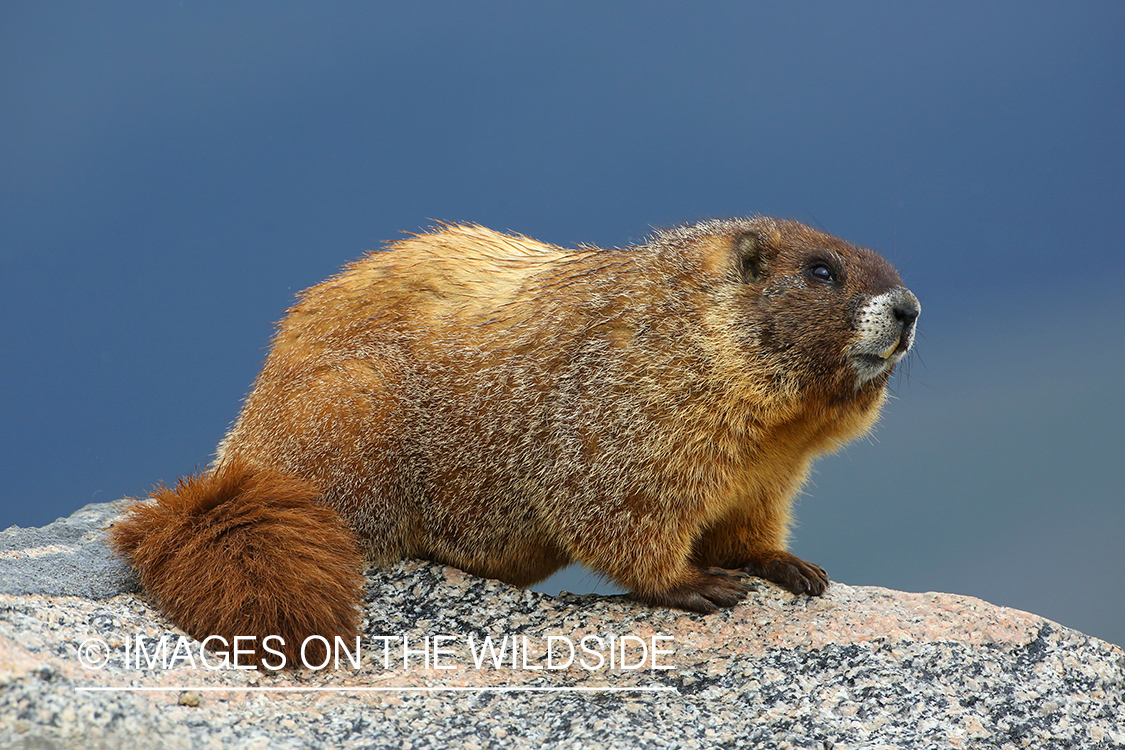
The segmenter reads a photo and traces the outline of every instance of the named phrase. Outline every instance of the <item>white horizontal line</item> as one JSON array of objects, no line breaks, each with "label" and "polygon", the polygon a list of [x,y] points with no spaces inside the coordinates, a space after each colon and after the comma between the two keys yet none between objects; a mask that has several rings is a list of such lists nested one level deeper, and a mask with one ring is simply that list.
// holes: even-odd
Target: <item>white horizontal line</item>
[{"label": "white horizontal line", "polygon": [[373,687],[361,686],[326,687],[222,687],[206,686],[152,687],[96,687],[75,687],[76,691],[83,692],[182,692],[186,691],[207,692],[483,692],[659,692],[680,692],[673,686],[629,687],[520,687],[516,686],[502,687],[442,686]]}]

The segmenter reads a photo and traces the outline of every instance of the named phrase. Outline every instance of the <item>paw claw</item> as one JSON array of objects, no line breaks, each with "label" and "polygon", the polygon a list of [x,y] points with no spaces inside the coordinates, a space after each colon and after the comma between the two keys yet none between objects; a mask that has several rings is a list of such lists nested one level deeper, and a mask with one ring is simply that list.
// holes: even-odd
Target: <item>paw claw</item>
[{"label": "paw claw", "polygon": [[766,555],[759,559],[748,562],[742,569],[746,573],[763,578],[778,584],[795,594],[806,594],[812,596],[822,596],[828,585],[829,579],[824,570],[818,566],[804,561],[788,553],[779,552]]},{"label": "paw claw", "polygon": [[711,568],[705,571],[697,570],[690,580],[671,589],[644,594],[634,593],[634,598],[654,606],[670,607],[707,614],[711,613],[720,608],[732,607],[745,598],[754,587],[736,574],[722,568]]}]

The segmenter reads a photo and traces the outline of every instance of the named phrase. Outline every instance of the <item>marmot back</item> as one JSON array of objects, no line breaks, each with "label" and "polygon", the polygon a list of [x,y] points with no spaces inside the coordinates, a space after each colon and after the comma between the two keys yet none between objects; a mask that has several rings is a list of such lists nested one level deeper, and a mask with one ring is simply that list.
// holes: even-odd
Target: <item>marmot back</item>
[{"label": "marmot back", "polygon": [[[379,564],[419,556],[520,585],[535,583],[569,562],[583,562],[650,604],[706,612],[736,603],[749,590],[739,573],[763,576],[799,593],[820,594],[828,583],[824,571],[785,552],[790,502],[804,481],[813,458],[866,431],[877,416],[889,374],[911,346],[920,305],[881,256],[794,222],[759,218],[705,222],[658,233],[636,247],[565,249],[471,225],[444,226],[371,253],[303,294],[280,325],[265,365],[209,472],[157,493],[156,507],[143,505],[113,531],[118,547],[137,565],[143,583],[190,634],[280,635],[297,646],[306,635],[348,635],[354,628],[362,555]],[[232,534],[262,557],[250,578],[230,575],[238,566],[200,542],[152,555],[150,548],[187,514],[201,539],[221,520],[225,554]],[[214,592],[251,586],[276,602],[268,615],[213,611],[238,597],[183,591],[188,569]],[[232,490],[232,476],[290,489],[283,509],[265,493]],[[335,535],[329,551],[307,543],[309,523]],[[288,538],[255,545],[263,527]],[[182,495],[204,498],[185,511]]]}]

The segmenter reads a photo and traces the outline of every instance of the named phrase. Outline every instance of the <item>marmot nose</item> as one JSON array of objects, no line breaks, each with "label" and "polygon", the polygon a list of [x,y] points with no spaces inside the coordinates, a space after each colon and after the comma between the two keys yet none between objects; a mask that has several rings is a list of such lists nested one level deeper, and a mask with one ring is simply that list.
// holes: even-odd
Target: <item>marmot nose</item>
[{"label": "marmot nose", "polygon": [[920,313],[920,303],[913,293],[901,287],[895,290],[896,294],[892,304],[892,313],[899,324],[903,335],[908,334],[912,329]]}]

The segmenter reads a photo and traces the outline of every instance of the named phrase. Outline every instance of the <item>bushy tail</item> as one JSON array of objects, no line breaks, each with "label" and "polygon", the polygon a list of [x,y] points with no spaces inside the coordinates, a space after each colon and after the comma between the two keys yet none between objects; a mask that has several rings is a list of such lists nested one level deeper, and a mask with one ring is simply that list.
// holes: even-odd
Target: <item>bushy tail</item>
[{"label": "bushy tail", "polygon": [[[174,488],[156,487],[149,502],[137,501],[109,532],[112,546],[132,563],[142,584],[174,622],[199,641],[216,634],[233,646],[235,636],[254,636],[255,641],[239,641],[243,648],[255,647],[257,661],[276,666],[281,658],[264,650],[264,644],[285,654],[287,666],[298,665],[303,641],[314,634],[325,637],[331,644],[338,635],[353,643],[357,633],[363,588],[362,557],[357,538],[335,510],[319,503],[316,485],[288,473],[230,461],[209,472],[181,479]],[[304,654],[311,664],[323,661],[325,653],[314,638]],[[262,643],[271,634],[285,639],[283,646],[275,639]]]}]

